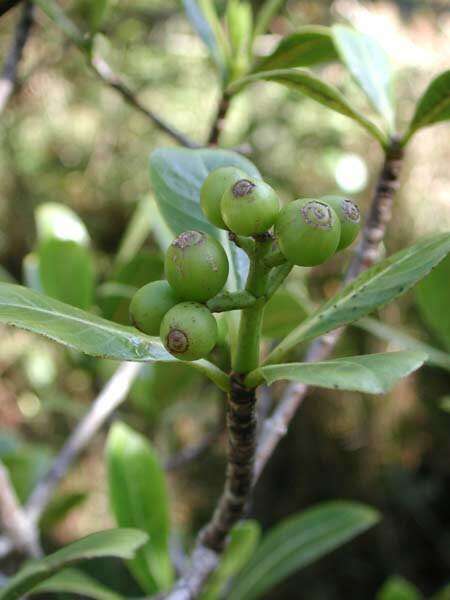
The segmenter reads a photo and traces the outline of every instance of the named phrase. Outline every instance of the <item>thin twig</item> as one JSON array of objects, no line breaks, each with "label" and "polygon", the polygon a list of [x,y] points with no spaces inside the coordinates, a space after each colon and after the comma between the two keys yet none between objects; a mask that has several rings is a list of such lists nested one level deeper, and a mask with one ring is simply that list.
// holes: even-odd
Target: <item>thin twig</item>
[{"label": "thin twig", "polygon": [[22,57],[24,49],[30,34],[33,22],[33,13],[34,9],[32,3],[27,1],[24,5],[22,12],[16,27],[11,47],[6,58],[2,74],[0,78],[0,114],[4,110],[14,90],[16,84],[18,67]]},{"label": "thin twig", "polygon": [[54,490],[65,475],[75,459],[88,444],[97,432],[114,411],[126,398],[130,389],[142,366],[140,363],[123,363],[118,368],[94,402],[86,415],[81,421],[70,436],[48,471],[37,484],[26,505],[26,511],[29,518],[36,524],[52,497]]},{"label": "thin twig", "polygon": [[201,146],[187,137],[161,118],[154,112],[144,106],[138,99],[135,94],[118,75],[114,73],[108,63],[102,57],[95,55],[92,59],[91,66],[94,71],[101,80],[120,94],[125,100],[129,104],[139,111],[149,119],[162,131],[177,141],[180,145],[190,148],[199,148]]},{"label": "thin twig", "polygon": [[8,471],[0,461],[0,522],[4,531],[9,537],[14,546],[18,549],[25,552],[28,556],[36,558],[42,556],[42,551],[39,544],[37,529],[23,509],[20,504],[14,489],[10,480]]},{"label": "thin twig", "polygon": [[[384,237],[387,225],[390,221],[393,198],[399,186],[399,178],[403,156],[403,152],[396,137],[387,150],[384,162],[373,197],[360,242],[344,277],[344,284],[348,283],[362,271],[373,265],[378,259],[380,244]],[[270,418],[265,422],[260,436],[255,463],[255,483],[282,437],[286,434],[289,424],[296,413],[307,393],[309,388],[300,382],[288,385],[279,404]],[[333,350],[344,329],[340,328],[329,333],[312,342],[305,356],[305,362],[314,362],[325,359]]]}]

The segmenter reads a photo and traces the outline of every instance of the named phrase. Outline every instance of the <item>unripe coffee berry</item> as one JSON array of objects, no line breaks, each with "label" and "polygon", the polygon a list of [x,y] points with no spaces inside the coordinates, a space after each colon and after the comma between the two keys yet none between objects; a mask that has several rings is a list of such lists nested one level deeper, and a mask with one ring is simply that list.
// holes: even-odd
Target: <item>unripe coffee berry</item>
[{"label": "unripe coffee berry", "polygon": [[217,326],[215,318],[205,306],[195,302],[182,302],[169,310],[162,320],[160,331],[161,340],[168,352],[182,360],[191,361],[199,359],[208,355],[214,347],[217,341]]},{"label": "unripe coffee berry", "polygon": [[221,244],[211,236],[203,232],[192,230],[180,234],[172,243],[167,251],[165,259],[165,272],[167,280],[177,296],[181,299],[204,302],[216,295],[224,286],[228,276],[229,268],[227,256]]},{"label": "unripe coffee berry", "polygon": [[223,219],[230,230],[239,235],[249,236],[265,232],[271,228],[274,223],[279,211],[279,200],[277,194],[268,184],[261,180],[250,178],[246,178],[238,181],[225,192],[221,201],[221,212]]},{"label": "unripe coffee berry", "polygon": [[179,300],[170,286],[167,281],[155,281],[145,285],[136,292],[133,297],[130,304],[130,317],[134,326],[141,331],[149,335],[159,335],[160,328],[163,317],[167,312],[179,302]]},{"label": "unripe coffee berry", "polygon": [[341,225],[341,233],[337,251],[341,250],[351,245],[357,236],[360,230],[360,211],[358,205],[353,201],[344,197],[336,196],[325,196],[320,199],[333,208],[337,215]]},{"label": "unripe coffee berry", "polygon": [[340,222],[335,212],[327,203],[313,199],[300,199],[287,204],[281,211],[276,221],[275,230],[280,248],[286,259],[296,265],[303,266],[313,266],[321,264],[333,255],[337,249],[340,237]]},{"label": "unripe coffee berry", "polygon": [[204,214],[212,224],[221,229],[228,229],[222,217],[220,205],[222,197],[225,191],[230,188],[238,181],[246,177],[245,173],[236,167],[228,166],[230,167],[221,167],[210,172],[203,184],[200,191],[200,204]]}]

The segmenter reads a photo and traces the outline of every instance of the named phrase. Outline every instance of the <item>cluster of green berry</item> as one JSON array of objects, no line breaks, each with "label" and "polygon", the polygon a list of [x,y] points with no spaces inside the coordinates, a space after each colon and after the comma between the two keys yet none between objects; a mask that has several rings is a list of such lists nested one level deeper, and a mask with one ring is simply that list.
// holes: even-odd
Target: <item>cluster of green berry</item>
[{"label": "cluster of green berry", "polygon": [[[360,217],[358,208],[353,201],[335,196],[327,196],[320,199],[295,200],[280,210],[279,200],[274,190],[262,180],[251,177],[236,167],[222,167],[211,172],[201,188],[200,201],[203,212],[212,224],[233,233],[238,242],[250,237],[257,239],[260,234],[265,234],[274,226],[277,247],[282,261],[301,266],[311,266],[321,264],[336,252],[350,245],[358,234]],[[130,306],[131,320],[138,329],[149,335],[159,335],[166,349],[177,358],[190,361],[205,357],[216,345],[218,332],[217,323],[206,303],[224,288],[229,270],[227,255],[219,242],[207,233],[194,230],[181,233],[170,245],[165,258],[165,273],[167,281],[152,282],[139,289],[132,299]]]}]

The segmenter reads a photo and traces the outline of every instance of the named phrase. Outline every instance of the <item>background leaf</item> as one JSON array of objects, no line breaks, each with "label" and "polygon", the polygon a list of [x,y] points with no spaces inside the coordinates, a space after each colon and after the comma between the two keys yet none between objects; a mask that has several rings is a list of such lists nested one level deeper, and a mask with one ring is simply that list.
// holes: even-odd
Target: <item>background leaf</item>
[{"label": "background leaf", "polygon": [[425,278],[420,282],[415,291],[415,298],[421,315],[426,324],[449,353],[450,351],[450,313],[449,309],[450,303],[450,254]]},{"label": "background leaf", "polygon": [[94,600],[124,600],[124,597],[110,590],[88,575],[77,569],[66,569],[54,575],[39,585],[33,590],[31,595],[47,593],[58,593],[75,594],[79,596],[91,598]]},{"label": "background leaf", "polygon": [[266,359],[266,363],[279,362],[285,354],[301,341],[314,338],[355,320],[384,305],[405,292],[430,272],[450,251],[450,233],[443,233],[425,238],[414,245],[395,254],[364,272],[304,321],[278,345]]},{"label": "background leaf", "polygon": [[262,331],[263,336],[270,338],[280,338],[288,334],[292,329],[300,324],[310,313],[309,307],[297,295],[292,293],[287,288],[280,288],[270,299],[266,305],[264,311]]},{"label": "background leaf", "polygon": [[75,242],[56,239],[48,239],[39,246],[38,256],[40,281],[44,292],[51,297],[86,310],[92,306],[94,293],[94,268],[89,249]]},{"label": "background leaf", "polygon": [[259,60],[252,70],[254,73],[264,71],[297,67],[304,67],[330,61],[337,60],[339,57],[336,51],[330,29],[326,27],[316,26],[304,27],[292,34],[285,36],[271,54]]},{"label": "background leaf", "polygon": [[95,533],[74,542],[40,560],[29,561],[15,576],[10,579],[5,587],[0,590],[0,600],[16,600],[32,589],[39,583],[47,579],[65,567],[86,560],[103,557],[116,557],[124,559],[131,559],[138,548],[142,546],[149,537],[144,533],[135,529],[113,529]]},{"label": "background leaf", "polygon": [[303,383],[309,385],[333,389],[357,391],[374,394],[380,394],[388,391],[401,379],[420,367],[426,359],[426,355],[420,352],[406,351],[391,352],[341,358],[328,361],[313,363],[293,363],[277,365],[267,365],[260,370],[268,384],[284,379]]},{"label": "background leaf", "polygon": [[250,559],[254,552],[259,542],[261,534],[261,529],[257,521],[253,520],[248,520],[237,524],[233,528],[230,535],[230,540],[221,559],[219,566],[208,581],[207,586],[205,590],[200,597],[200,600],[218,600],[223,597],[228,583],[230,579],[238,574]]},{"label": "background leaf", "polygon": [[427,355],[426,364],[440,367],[450,372],[450,354],[439,350],[423,342],[412,337],[399,328],[391,326],[385,323],[369,317],[366,317],[355,322],[351,325],[362,329],[385,341],[392,343],[400,349],[411,350],[417,350],[422,352]]},{"label": "background leaf", "polygon": [[251,600],[261,597],[275,585],[288,576],[335,549],[375,524],[379,519],[379,515],[374,509],[358,503],[334,501],[321,504],[283,521],[268,532],[254,554],[251,560],[237,578],[226,600]]},{"label": "background leaf", "polygon": [[395,132],[395,107],[392,90],[392,74],[390,62],[388,56],[376,40],[352,28],[341,25],[335,25],[332,29],[335,44],[341,58],[357,83],[364,91],[374,108],[383,118],[390,132]]},{"label": "background leaf", "polygon": [[122,527],[135,527],[149,534],[149,540],[128,564],[131,571],[144,590],[149,594],[168,588],[172,582],[173,574],[169,554],[169,534],[170,530],[169,503],[164,472],[154,451],[145,438],[122,423],[115,423],[112,428],[108,437],[106,452],[110,501],[118,525]]},{"label": "background leaf", "polygon": [[393,576],[386,581],[376,596],[376,600],[421,600],[422,596],[415,586],[403,578],[398,576]]},{"label": "background leaf", "polygon": [[450,119],[450,70],[447,70],[436,77],[430,84],[416,105],[416,109],[408,130],[402,143],[406,143],[418,129],[440,122]]},{"label": "background leaf", "polygon": [[278,69],[276,70],[259,72],[236,81],[231,87],[232,90],[236,91],[249,84],[256,81],[261,80],[277,82],[311,98],[321,104],[345,116],[350,118],[361,125],[372,136],[385,146],[387,141],[384,133],[372,122],[368,119],[351,104],[341,93],[338,89],[326,83],[305,69]]}]

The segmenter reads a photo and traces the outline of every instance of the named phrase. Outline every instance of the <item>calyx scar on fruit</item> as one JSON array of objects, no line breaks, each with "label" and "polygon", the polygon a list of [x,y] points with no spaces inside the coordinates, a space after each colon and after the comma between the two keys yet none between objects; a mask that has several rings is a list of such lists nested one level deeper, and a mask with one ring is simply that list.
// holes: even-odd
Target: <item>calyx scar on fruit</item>
[{"label": "calyx scar on fruit", "polygon": [[220,243],[210,235],[200,231],[192,230],[180,234],[171,244],[166,254],[165,261],[165,273],[168,281],[175,293],[180,299],[204,302],[216,295],[224,286],[228,276],[229,268],[227,256]]},{"label": "calyx scar on fruit", "polygon": [[286,259],[296,265],[303,266],[313,266],[321,264],[335,253],[340,240],[341,228],[339,220],[334,210],[325,202],[314,199],[300,199],[287,204],[281,211],[276,221],[275,230],[280,248]]}]

